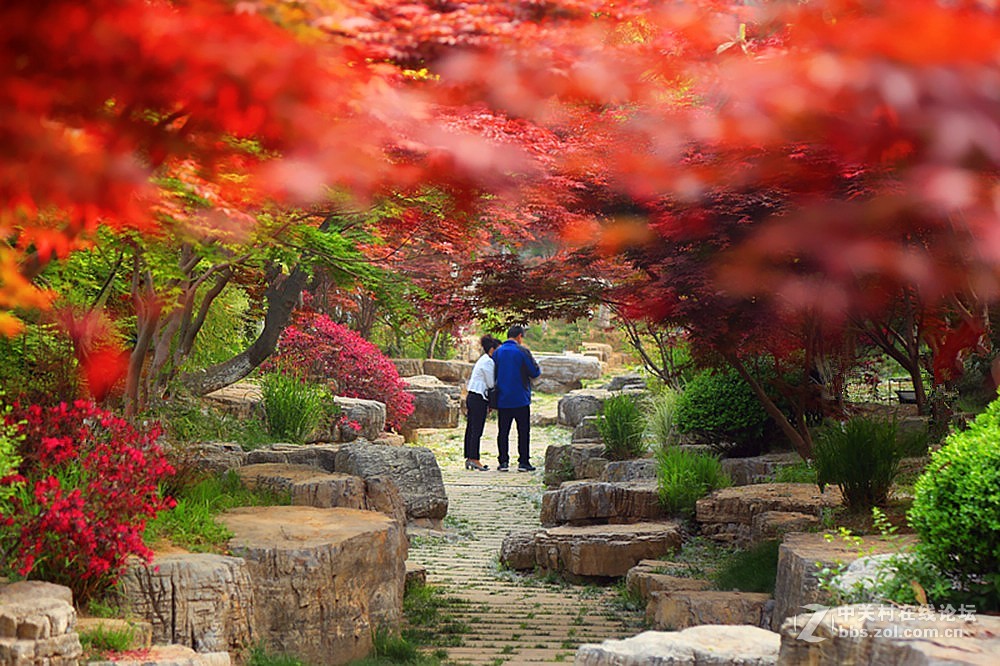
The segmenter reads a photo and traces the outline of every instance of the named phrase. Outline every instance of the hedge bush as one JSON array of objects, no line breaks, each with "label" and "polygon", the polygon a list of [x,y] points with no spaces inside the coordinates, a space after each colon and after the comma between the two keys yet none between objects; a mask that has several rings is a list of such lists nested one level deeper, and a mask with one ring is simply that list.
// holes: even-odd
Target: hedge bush
[{"label": "hedge bush", "polygon": [[762,448],[764,432],[769,418],[750,386],[733,370],[710,369],[699,373],[687,385],[677,401],[676,416],[676,427],[680,433],[694,435],[725,453],[747,455],[759,453]]},{"label": "hedge bush", "polygon": [[995,607],[1000,604],[1000,400],[996,400],[964,431],[951,435],[942,448],[932,454],[931,461],[916,483],[914,490],[914,501],[908,516],[910,524],[920,537],[919,551],[936,568],[956,582],[958,587],[981,597],[980,603]]}]

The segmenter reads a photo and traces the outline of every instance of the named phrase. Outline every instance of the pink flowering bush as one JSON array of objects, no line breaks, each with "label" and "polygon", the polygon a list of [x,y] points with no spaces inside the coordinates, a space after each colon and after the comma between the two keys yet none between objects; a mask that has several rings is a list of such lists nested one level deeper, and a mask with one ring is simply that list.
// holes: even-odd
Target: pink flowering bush
[{"label": "pink flowering bush", "polygon": [[21,461],[17,473],[0,478],[0,486],[12,492],[0,505],[0,572],[64,584],[73,590],[76,600],[84,600],[115,582],[123,571],[128,557],[135,555],[149,561],[153,553],[142,541],[146,522],[174,503],[160,496],[158,483],[174,471],[156,442],[161,432],[158,425],[143,431],[91,402],[77,401],[69,405],[16,407],[3,418],[23,439],[19,444]]},{"label": "pink flowering bush", "polygon": [[407,392],[395,366],[376,346],[355,332],[335,322],[325,315],[305,313],[298,316],[293,324],[286,328],[279,342],[277,354],[268,365],[273,368],[293,367],[307,372],[309,376],[329,382],[331,390],[339,396],[376,400],[386,404],[388,428],[399,428],[413,412],[413,398]]}]

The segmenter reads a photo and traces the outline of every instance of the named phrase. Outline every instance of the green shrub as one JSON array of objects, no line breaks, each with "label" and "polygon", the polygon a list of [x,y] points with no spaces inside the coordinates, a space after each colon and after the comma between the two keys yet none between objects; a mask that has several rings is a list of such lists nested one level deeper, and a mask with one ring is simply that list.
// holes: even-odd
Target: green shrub
[{"label": "green shrub", "polygon": [[293,656],[282,654],[273,654],[269,652],[262,646],[258,645],[251,649],[250,656],[246,666],[305,666],[304,662]]},{"label": "green shrub", "polygon": [[814,451],[814,464],[816,471],[816,480],[821,490],[828,484],[837,485],[842,492],[846,505],[853,510],[867,510],[885,503],[903,454],[897,440],[897,427],[894,421],[855,417],[846,422],[827,426],[818,433]]},{"label": "green shrub", "polygon": [[958,587],[980,597],[979,603],[996,608],[1000,603],[1000,400],[996,400],[965,430],[949,437],[943,447],[932,454],[930,463],[915,485],[913,505],[908,515],[909,522],[920,537],[919,551],[932,565],[955,581]]},{"label": "green shrub", "polygon": [[725,591],[736,590],[746,592],[760,592],[774,594],[780,541],[768,541],[759,544],[746,551],[735,551],[714,574],[713,579],[717,588]]},{"label": "green shrub", "polygon": [[817,483],[816,472],[815,468],[806,461],[802,461],[789,465],[778,467],[774,474],[774,482],[779,483]]},{"label": "green shrub", "polygon": [[683,447],[663,447],[657,450],[657,470],[659,498],[662,506],[671,514],[688,516],[693,515],[696,501],[713,490],[730,485],[731,481],[722,468],[720,461],[713,455],[686,451]]},{"label": "green shrub", "polygon": [[272,436],[294,442],[302,442],[319,424],[324,415],[328,394],[326,388],[311,384],[290,373],[272,372],[263,376],[261,383],[264,409],[269,432]]},{"label": "green shrub", "polygon": [[753,455],[761,451],[765,429],[769,418],[749,385],[733,370],[706,370],[692,378],[677,401],[676,414],[676,428],[682,434],[691,434],[727,454]]},{"label": "green shrub", "polygon": [[[21,458],[18,454],[18,443],[24,437],[19,435],[17,426],[13,424],[8,424],[7,420],[12,410],[11,406],[2,404],[3,395],[0,391],[0,479],[15,473],[21,462]],[[17,485],[13,484],[8,485],[0,485],[0,513],[3,513],[3,501],[15,493]]]},{"label": "green shrub", "polygon": [[676,421],[677,407],[679,396],[677,392],[669,388],[665,388],[653,398],[647,426],[648,431],[655,445],[660,446],[673,445],[677,443],[678,433]]},{"label": "green shrub", "polygon": [[133,627],[113,628],[102,625],[98,625],[92,629],[79,632],[79,639],[82,647],[86,653],[123,652],[129,650],[132,646],[135,634]]},{"label": "green shrub", "polygon": [[611,460],[626,460],[641,457],[647,449],[644,439],[645,419],[634,397],[626,394],[618,394],[607,399],[597,421],[597,426],[604,442],[606,457]]}]

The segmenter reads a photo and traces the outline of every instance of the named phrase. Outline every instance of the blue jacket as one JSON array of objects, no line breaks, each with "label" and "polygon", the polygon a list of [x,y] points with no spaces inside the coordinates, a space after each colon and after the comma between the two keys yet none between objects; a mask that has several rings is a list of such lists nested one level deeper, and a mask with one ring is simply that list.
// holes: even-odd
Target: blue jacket
[{"label": "blue jacket", "polygon": [[538,377],[541,373],[540,369],[528,349],[509,339],[494,351],[493,358],[495,364],[496,384],[498,392],[497,408],[517,408],[529,405],[531,401],[531,390],[530,379]]}]

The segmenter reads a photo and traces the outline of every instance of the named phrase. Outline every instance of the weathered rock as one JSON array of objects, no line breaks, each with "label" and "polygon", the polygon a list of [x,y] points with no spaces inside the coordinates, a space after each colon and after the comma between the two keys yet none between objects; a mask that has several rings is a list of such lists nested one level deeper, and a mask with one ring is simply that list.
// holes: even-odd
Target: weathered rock
[{"label": "weathered rock", "polygon": [[426,359],[423,363],[423,373],[437,378],[446,383],[455,384],[463,384],[468,382],[475,364],[463,361],[430,359]]},{"label": "weathered rock", "polygon": [[536,411],[532,411],[530,417],[531,426],[544,427],[557,425],[557,416],[554,414],[550,414]]},{"label": "weathered rock", "polygon": [[189,459],[197,468],[216,475],[220,475],[230,470],[238,468],[246,463],[247,454],[238,444],[218,442],[214,443],[199,443],[186,445],[182,447],[173,447],[176,455]]},{"label": "weathered rock", "polygon": [[610,391],[620,391],[627,388],[632,389],[647,390],[647,383],[644,377],[635,373],[630,373],[623,375],[619,375],[611,378],[609,382],[600,388]]},{"label": "weathered rock", "polygon": [[384,431],[386,420],[386,405],[379,401],[339,396],[334,396],[333,402],[339,409],[339,414],[320,426],[306,438],[308,442],[348,442],[361,438],[374,441]]},{"label": "weathered rock", "polygon": [[752,626],[718,626],[708,625],[693,627],[677,632],[646,631],[634,637],[621,640],[607,640],[599,644],[584,644],[578,648],[574,664],[577,666],[772,666],[777,663],[780,641],[778,634]]},{"label": "weathered rock", "polygon": [[347,444],[341,446],[336,453],[334,469],[339,472],[359,476],[366,479],[377,478],[389,479],[396,485],[405,505],[407,522],[426,527],[440,528],[442,519],[447,515],[448,501],[441,472],[433,453],[425,447],[396,447],[365,444]]},{"label": "weathered rock", "polygon": [[586,479],[599,479],[604,473],[609,462],[606,458],[600,457],[592,457],[585,461],[582,476]]},{"label": "weathered rock", "polygon": [[424,374],[423,363],[424,365],[424,359],[391,359],[401,378],[411,377]]},{"label": "weathered rock", "polygon": [[289,493],[293,505],[311,506],[320,508],[339,507],[359,509],[367,509],[365,480],[360,477],[344,474],[326,472],[318,468],[305,465],[293,465],[276,463],[247,465],[237,471],[245,484],[252,488],[264,488],[279,493]]},{"label": "weathered rock", "polygon": [[540,519],[541,525],[549,527],[563,524],[582,525],[601,523],[630,523],[656,521],[667,518],[659,502],[656,480],[644,480],[621,483],[591,482],[566,483],[557,490],[547,491],[542,498]]},{"label": "weathered rock", "polygon": [[371,651],[373,630],[380,627],[398,631],[402,610],[402,598],[405,580],[406,538],[402,528],[394,521],[375,512],[336,508],[322,509],[307,507],[256,507],[235,509],[219,517],[233,533],[229,548],[246,560],[255,589],[254,627],[256,635],[272,650],[292,654],[310,663],[343,664],[366,656]]},{"label": "weathered rock", "polygon": [[774,453],[744,458],[727,458],[722,460],[722,468],[730,477],[734,486],[739,486],[769,482],[779,468],[792,465],[802,461],[802,459],[797,453],[791,452]]},{"label": "weathered rock", "polygon": [[435,377],[427,375],[420,375],[403,379],[407,386],[406,391],[414,397],[414,411],[401,428],[408,441],[415,441],[415,431],[420,428],[454,428],[458,426],[460,410],[461,387],[446,385]]},{"label": "weathered rock", "polygon": [[77,619],[70,590],[66,587],[38,581],[24,581],[0,585],[0,664],[14,666],[75,666],[82,653],[82,649],[75,627]]},{"label": "weathered rock", "polygon": [[121,605],[128,612],[151,623],[154,642],[185,645],[199,652],[236,651],[249,647],[256,638],[253,628],[254,595],[247,564],[242,558],[211,554],[186,553],[159,555],[150,564],[134,563],[126,570],[117,589]]},{"label": "weathered rock", "polygon": [[819,518],[813,515],[793,512],[767,511],[753,516],[751,524],[750,541],[751,546],[765,541],[779,540],[789,533],[811,531],[822,523]]},{"label": "weathered rock", "polygon": [[614,483],[653,479],[657,479],[657,466],[655,460],[648,458],[641,458],[632,460],[620,461],[609,461],[600,475],[600,480]]},{"label": "weathered rock", "polygon": [[408,590],[414,587],[418,587],[426,585],[427,577],[427,570],[425,566],[407,560],[405,564],[405,589]]},{"label": "weathered rock", "polygon": [[606,363],[610,362],[614,351],[611,345],[603,343],[584,342],[580,345],[582,350],[585,355],[593,354],[594,357],[599,359],[601,362]]},{"label": "weathered rock", "polygon": [[[320,444],[304,445],[276,444],[271,446],[254,450],[247,453],[245,464],[281,463],[314,467],[330,472],[338,471],[335,466],[336,456],[342,446],[347,446],[347,444]],[[350,445],[358,446],[357,442]]]},{"label": "weathered rock", "polygon": [[697,590],[652,591],[646,611],[646,621],[652,629],[675,630],[700,625],[745,625],[768,628],[771,622],[770,611],[773,606],[769,594],[740,592]]},{"label": "weathered rock", "polygon": [[372,443],[377,445],[402,446],[405,444],[405,439],[401,434],[387,432],[383,432],[378,435],[378,437],[372,440]]},{"label": "weathered rock", "polygon": [[600,377],[603,371],[600,360],[592,357],[574,354],[566,354],[554,356],[540,356],[537,360],[542,373],[542,377],[565,384],[575,383],[583,379],[596,379]]},{"label": "weathered rock", "polygon": [[946,615],[912,607],[870,605],[839,606],[823,612],[821,617],[811,613],[790,618],[781,626],[779,662],[784,666],[837,666],[844,664],[919,666],[944,666],[963,665],[994,666],[1000,659],[1000,617],[981,615]]},{"label": "weathered rock", "polygon": [[571,442],[584,441],[600,441],[602,437],[597,424],[599,420],[597,416],[587,416],[574,428],[571,438]]},{"label": "weathered rock", "polygon": [[695,578],[676,576],[665,573],[663,568],[664,562],[657,560],[643,560],[628,570],[626,577],[626,588],[632,593],[637,595],[646,602],[650,600],[652,592],[663,591],[696,590],[707,590],[712,586],[711,581]]},{"label": "weathered rock", "polygon": [[[888,576],[896,572],[895,559],[900,558],[910,560],[912,555],[898,553],[887,553],[879,555],[864,556],[850,563],[843,572],[833,578],[829,583],[832,589],[845,595],[852,595],[859,594],[871,595],[874,587]],[[864,601],[872,601],[877,603],[885,600],[867,598]]]},{"label": "weathered rock", "polygon": [[582,389],[572,391],[559,400],[558,407],[558,423],[576,428],[583,421],[584,417],[596,415],[602,411],[604,402],[611,396],[611,392],[600,389]]},{"label": "weathered rock", "polygon": [[530,570],[536,566],[535,553],[535,537],[536,531],[523,531],[508,534],[502,542],[499,557],[499,562],[509,569],[520,570]]},{"label": "weathered rock", "polygon": [[548,377],[542,376],[532,381],[532,390],[539,393],[554,394],[565,394],[571,391],[582,388],[582,382],[579,380],[568,382],[560,382]]},{"label": "weathered rock", "polygon": [[861,537],[861,544],[849,543],[841,539],[827,540],[822,533],[794,533],[786,536],[779,549],[779,553],[774,597],[775,605],[772,627],[777,630],[785,618],[799,614],[806,604],[829,603],[829,594],[819,588],[818,570],[824,567],[832,568],[848,565],[863,555],[893,552],[911,541],[908,537],[893,541],[874,536]]},{"label": "weathered rock", "polygon": [[186,646],[180,645],[157,645],[144,652],[141,656],[124,656],[118,659],[106,661],[89,662],[89,666],[228,666],[232,663],[230,655],[226,652],[198,653]]},{"label": "weathered rock", "polygon": [[591,458],[598,458],[603,455],[604,447],[600,442],[591,443],[577,442],[569,445],[550,445],[546,450],[544,468],[544,483],[549,486],[556,486],[565,481],[585,478],[585,470],[587,461]]},{"label": "weathered rock", "polygon": [[723,488],[696,502],[696,519],[702,526],[702,534],[721,542],[746,545],[752,542],[752,526],[754,516],[772,511],[798,513],[819,517],[823,510],[838,506],[841,502],[840,490],[830,487],[822,494],[814,484],[783,484],[769,483]]},{"label": "weathered rock", "polygon": [[247,420],[253,418],[259,418],[263,416],[263,399],[260,386],[249,382],[238,382],[207,394],[202,398],[214,407],[241,420]]},{"label": "weathered rock", "polygon": [[136,650],[148,648],[152,645],[152,623],[144,621],[113,618],[78,617],[76,625],[78,635],[84,635],[91,632],[114,632],[120,635],[130,635],[130,640],[128,650]]},{"label": "weathered rock", "polygon": [[681,545],[682,537],[678,524],[673,522],[654,523],[647,522],[623,525],[562,526],[540,530],[535,535],[535,563],[541,568],[574,576],[603,578],[624,576],[632,566],[644,559],[653,559],[673,552]]}]

